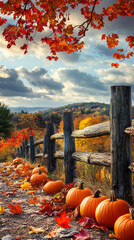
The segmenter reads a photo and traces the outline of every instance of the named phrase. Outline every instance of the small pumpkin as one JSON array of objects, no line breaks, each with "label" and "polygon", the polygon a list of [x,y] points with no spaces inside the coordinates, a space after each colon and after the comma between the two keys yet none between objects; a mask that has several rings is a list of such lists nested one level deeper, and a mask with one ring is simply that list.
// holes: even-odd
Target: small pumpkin
[{"label": "small pumpkin", "polygon": [[100,195],[100,192],[102,191],[98,190],[97,190],[94,195],[89,196],[83,199],[83,200],[80,205],[80,213],[81,217],[87,217],[96,219],[95,218],[95,213],[96,207],[97,207],[99,203],[108,198],[109,197],[103,196],[105,195]]},{"label": "small pumpkin", "polygon": [[30,164],[26,162],[26,163],[23,162],[19,164],[16,168],[16,172],[21,172],[25,170],[30,170]]},{"label": "small pumpkin", "polygon": [[43,166],[38,165],[38,167],[35,167],[32,171],[32,175],[36,173],[38,173],[38,172],[40,168],[41,172],[43,172],[47,174],[48,170],[47,172],[47,169]]},{"label": "small pumpkin", "polygon": [[115,194],[113,190],[111,190],[111,193],[110,198],[106,199],[99,204],[96,209],[95,213],[95,217],[98,223],[101,225],[105,226],[109,228],[113,228],[114,226],[115,221],[122,215],[123,215],[130,212],[129,211],[130,205],[124,200],[120,199],[116,199]]},{"label": "small pumpkin", "polygon": [[38,171],[38,173],[33,174],[30,179],[30,182],[33,187],[38,187],[45,184],[47,181],[47,175],[45,173],[41,172],[40,168]]},{"label": "small pumpkin", "polygon": [[17,156],[17,158],[13,160],[13,164],[16,165],[17,165],[23,162],[23,159],[22,158],[18,158]]},{"label": "small pumpkin", "polygon": [[59,192],[64,188],[65,184],[64,185],[63,181],[59,180],[55,181],[50,181],[45,184],[43,188],[44,192],[47,194],[54,194]]},{"label": "small pumpkin", "polygon": [[80,204],[84,198],[93,194],[92,190],[88,188],[84,188],[83,186],[84,182],[82,180],[78,188],[77,187],[71,188],[68,192],[66,196],[66,204],[71,208],[76,208],[79,204],[80,206]]},{"label": "small pumpkin", "polygon": [[20,163],[16,168],[16,172],[20,172],[24,171],[24,166],[25,164],[24,163]]},{"label": "small pumpkin", "polygon": [[116,235],[117,238],[121,240],[134,240],[134,208],[130,208],[129,211],[131,213],[125,214],[119,217],[116,221],[114,225],[114,231]]}]

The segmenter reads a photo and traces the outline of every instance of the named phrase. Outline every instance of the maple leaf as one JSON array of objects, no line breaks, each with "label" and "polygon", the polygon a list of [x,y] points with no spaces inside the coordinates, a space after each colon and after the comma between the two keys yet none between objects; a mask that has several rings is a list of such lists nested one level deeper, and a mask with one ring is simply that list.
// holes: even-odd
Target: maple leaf
[{"label": "maple leaf", "polygon": [[85,217],[81,218],[78,222],[82,224],[80,225],[85,227],[83,228],[92,228],[92,226],[95,221],[93,218]]},{"label": "maple leaf", "polygon": [[29,190],[31,188],[31,184],[28,182],[23,182],[25,183],[21,185],[21,188],[24,190]]},{"label": "maple leaf", "polygon": [[90,239],[89,233],[85,231],[83,229],[79,231],[79,233],[74,234],[74,236],[73,240],[83,240]]},{"label": "maple leaf", "polygon": [[31,199],[29,199],[29,204],[34,204],[35,206],[38,202],[39,204],[39,201],[37,197],[38,196],[35,196]]},{"label": "maple leaf", "polygon": [[117,63],[112,63],[111,66],[117,68],[119,67],[119,64]]},{"label": "maple leaf", "polygon": [[12,205],[11,203],[8,203],[8,207],[10,208],[10,212],[15,213],[13,214],[18,214],[22,213],[22,209],[20,205],[16,203],[14,204],[16,205]]},{"label": "maple leaf", "polygon": [[66,212],[64,212],[60,215],[59,219],[58,217],[54,217],[54,219],[58,225],[64,228],[70,228],[72,227],[67,224],[71,221],[71,217],[70,219],[67,215],[66,217]]},{"label": "maple leaf", "polygon": [[46,231],[40,227],[40,228],[29,226],[29,227],[31,231],[29,231],[29,234],[38,233],[44,233]]},{"label": "maple leaf", "polygon": [[5,210],[4,206],[2,202],[0,202],[0,206],[1,204],[0,209],[0,215],[4,213],[5,211]]}]

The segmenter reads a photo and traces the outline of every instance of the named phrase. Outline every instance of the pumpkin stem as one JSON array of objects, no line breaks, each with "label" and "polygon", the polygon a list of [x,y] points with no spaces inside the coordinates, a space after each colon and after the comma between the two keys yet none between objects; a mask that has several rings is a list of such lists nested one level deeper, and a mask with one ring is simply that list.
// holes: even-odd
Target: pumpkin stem
[{"label": "pumpkin stem", "polygon": [[101,191],[99,189],[95,192],[94,197],[95,198],[99,198],[100,196]]},{"label": "pumpkin stem", "polygon": [[110,201],[112,202],[116,201],[116,198],[114,190],[111,190],[110,193]]},{"label": "pumpkin stem", "polygon": [[130,215],[130,219],[134,220],[134,208],[129,208]]},{"label": "pumpkin stem", "polygon": [[79,189],[84,189],[83,184],[84,186],[84,182],[82,180],[79,185]]},{"label": "pumpkin stem", "polygon": [[42,174],[41,170],[39,168],[39,174]]}]

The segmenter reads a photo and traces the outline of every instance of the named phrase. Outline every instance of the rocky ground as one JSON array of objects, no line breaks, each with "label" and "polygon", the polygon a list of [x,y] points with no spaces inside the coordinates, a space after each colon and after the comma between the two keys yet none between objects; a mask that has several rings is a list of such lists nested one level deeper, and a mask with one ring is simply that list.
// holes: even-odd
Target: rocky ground
[{"label": "rocky ground", "polygon": [[[74,239],[74,233],[78,232],[79,233],[81,229],[89,233],[90,239],[105,240],[112,239],[109,237],[109,233],[106,233],[99,229],[93,228],[84,229],[78,221],[81,218],[79,214],[75,219],[69,222],[70,228],[61,228],[55,221],[53,216],[46,215],[43,213],[39,213],[40,203],[33,204],[29,204],[29,199],[33,198],[33,197],[33,194],[27,194],[27,191],[22,189],[20,186],[22,183],[22,177],[17,176],[14,171],[12,164],[11,166],[1,163],[0,166],[0,240],[25,240],[52,239],[56,240],[61,239]],[[20,205],[22,209],[22,213],[18,214],[11,213],[9,208],[8,203],[14,204],[16,203]],[[46,196],[43,191],[38,189],[34,194],[36,196],[41,198],[42,197],[48,201],[50,197]],[[114,232],[110,231],[110,234]],[[84,237],[79,239],[85,239]]]}]

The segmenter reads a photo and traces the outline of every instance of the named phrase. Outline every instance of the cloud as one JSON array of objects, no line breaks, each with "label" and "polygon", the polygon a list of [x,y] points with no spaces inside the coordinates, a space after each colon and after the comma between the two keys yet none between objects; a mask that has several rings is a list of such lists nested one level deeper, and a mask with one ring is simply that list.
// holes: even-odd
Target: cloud
[{"label": "cloud", "polygon": [[93,76],[92,74],[80,71],[76,69],[62,69],[59,71],[59,75],[62,80],[63,78],[65,82],[66,81],[70,82],[77,87],[81,87],[87,89],[87,88],[90,89],[98,89],[104,91],[106,91],[107,90],[104,83],[100,81],[100,80],[97,76]]},{"label": "cloud", "polygon": [[49,94],[53,95],[58,93],[63,91],[62,90],[64,87],[65,86],[61,83],[56,81],[51,77],[47,74],[47,70],[45,68],[37,67],[36,67],[31,70],[27,70],[27,69],[23,67],[19,67],[17,70],[20,76],[24,78],[33,86],[43,90],[45,89],[48,93]]},{"label": "cloud", "polygon": [[20,96],[18,97],[34,98],[38,97],[37,98],[41,97],[41,94],[34,92],[33,92],[32,88],[28,87],[26,87],[22,81],[18,78],[18,74],[16,70],[12,69],[6,69],[5,67],[1,66],[0,67],[0,95],[4,97],[15,97]]},{"label": "cloud", "polygon": [[97,52],[102,56],[103,55],[104,56],[111,57],[111,59],[116,50],[115,49],[113,50],[114,49],[109,49],[107,45],[100,44],[99,43],[96,47],[98,51]]}]

